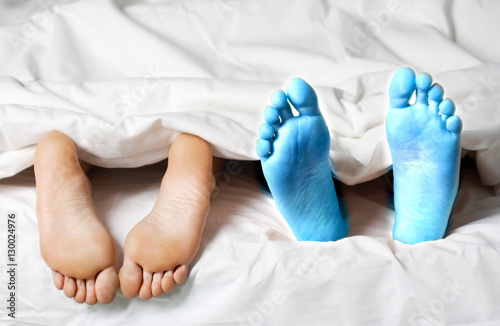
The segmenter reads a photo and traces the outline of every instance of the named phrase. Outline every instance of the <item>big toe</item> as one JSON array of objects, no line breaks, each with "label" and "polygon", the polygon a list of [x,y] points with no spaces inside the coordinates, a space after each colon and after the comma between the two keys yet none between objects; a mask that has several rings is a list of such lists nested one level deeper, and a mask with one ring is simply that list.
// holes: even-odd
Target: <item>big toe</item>
[{"label": "big toe", "polygon": [[125,256],[123,265],[119,272],[120,286],[121,291],[126,297],[130,298],[134,298],[139,294],[139,290],[142,284],[142,277],[143,275],[142,268],[137,264]]},{"label": "big toe", "polygon": [[95,283],[95,290],[97,301],[101,303],[106,304],[112,302],[116,296],[117,291],[119,286],[119,279],[114,266],[110,266],[102,271],[98,274]]},{"label": "big toe", "polygon": [[404,67],[397,70],[392,78],[389,90],[390,106],[393,108],[404,108],[408,107],[411,98],[416,88],[416,81],[415,72],[411,69],[407,67]]},{"label": "big toe", "polygon": [[300,78],[293,78],[287,83],[286,87],[287,95],[289,100],[297,111],[302,115],[308,115],[312,116],[320,114],[320,111],[318,105],[318,99],[316,94],[313,88],[306,82]]}]

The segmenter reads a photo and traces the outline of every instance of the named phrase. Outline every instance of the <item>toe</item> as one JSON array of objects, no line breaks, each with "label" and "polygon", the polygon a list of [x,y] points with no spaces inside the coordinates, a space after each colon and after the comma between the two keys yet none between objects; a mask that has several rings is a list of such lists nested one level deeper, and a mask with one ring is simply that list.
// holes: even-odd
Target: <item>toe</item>
[{"label": "toe", "polygon": [[162,279],[162,289],[164,292],[168,292],[172,290],[174,288],[175,284],[175,282],[173,278],[173,274],[172,270],[168,270],[170,271],[165,272]]},{"label": "toe", "polygon": [[163,293],[161,282],[162,282],[163,273],[154,273],[152,282],[151,289],[153,297],[158,297],[162,295]]},{"label": "toe", "polygon": [[175,283],[180,284],[184,281],[187,275],[188,270],[188,266],[186,265],[181,265],[176,268],[173,274],[173,278],[175,282]]},{"label": "toe", "polygon": [[272,106],[268,106],[264,111],[263,115],[264,119],[267,123],[271,125],[278,124],[280,123],[280,114],[278,110],[274,107]]},{"label": "toe", "polygon": [[293,117],[293,114],[290,105],[289,105],[287,96],[282,90],[278,90],[271,95],[271,104],[279,111],[281,118],[283,122],[287,120],[288,119]]},{"label": "toe", "polygon": [[100,272],[97,276],[95,283],[95,287],[96,297],[99,302],[105,304],[111,303],[114,299],[116,297],[116,293],[119,286],[119,279],[115,269],[115,266],[111,266]]},{"label": "toe", "polygon": [[451,99],[447,98],[446,97],[439,105],[439,113],[443,116],[450,116],[454,115],[455,111],[455,105],[453,101]]},{"label": "toe", "polygon": [[152,273],[145,271],[143,271],[143,281],[141,287],[139,291],[139,297],[144,300],[149,300],[152,296],[151,288],[152,280]]},{"label": "toe", "polygon": [[86,296],[86,289],[85,280],[80,279],[76,279],[76,286],[77,288],[76,293],[74,297],[74,301],[78,303],[82,303],[85,302]]},{"label": "toe", "polygon": [[429,104],[428,98],[428,94],[430,87],[431,89],[432,82],[432,78],[429,74],[425,73],[420,73],[416,78],[416,85],[417,89],[416,98],[416,103],[427,105]]},{"label": "toe", "polygon": [[460,134],[460,133],[462,129],[462,123],[461,119],[457,116],[455,115],[451,115],[446,121],[446,126],[449,131],[455,134]]},{"label": "toe", "polygon": [[121,291],[125,296],[129,298],[133,298],[137,296],[142,283],[142,270],[140,266],[125,256],[123,265],[119,272],[120,286]]},{"label": "toe", "polygon": [[293,78],[288,82],[286,86],[287,94],[288,98],[294,107],[301,115],[312,116],[319,115],[320,111],[318,105],[318,99],[316,94],[313,88],[306,82],[302,79],[298,78]]},{"label": "toe", "polygon": [[257,154],[261,160],[268,158],[271,154],[272,149],[271,142],[267,140],[259,139],[258,138],[256,148]]},{"label": "toe", "polygon": [[429,90],[428,94],[429,96],[429,104],[430,108],[434,110],[437,114],[438,112],[438,107],[441,102],[443,99],[444,92],[442,87],[438,84],[434,84]]},{"label": "toe", "polygon": [[270,125],[266,123],[262,123],[259,129],[259,138],[262,139],[266,140],[270,140],[275,137],[274,136],[275,131],[273,127]]},{"label": "toe", "polygon": [[404,67],[397,70],[392,78],[389,90],[390,104],[390,108],[404,108],[408,107],[411,98],[416,88],[415,73],[413,70],[407,67]]},{"label": "toe", "polygon": [[64,277],[61,273],[53,271],[52,270],[52,275],[54,284],[55,286],[58,290],[62,290],[64,285]]},{"label": "toe", "polygon": [[93,305],[97,303],[97,300],[95,288],[95,280],[93,279],[88,279],[90,280],[86,280],[86,295],[85,302],[90,305]]},{"label": "toe", "polygon": [[77,289],[76,282],[75,284],[75,279],[65,276],[64,279],[64,285],[63,287],[64,293],[67,297],[72,298],[75,296]]}]

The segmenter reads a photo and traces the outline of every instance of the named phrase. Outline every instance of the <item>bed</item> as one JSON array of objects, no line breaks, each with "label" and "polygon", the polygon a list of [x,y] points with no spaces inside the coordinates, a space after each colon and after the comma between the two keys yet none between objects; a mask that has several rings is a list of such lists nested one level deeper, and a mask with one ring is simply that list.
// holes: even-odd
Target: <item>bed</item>
[{"label": "bed", "polygon": [[[301,1],[297,0],[75,1],[2,1],[0,9],[0,212],[3,221],[0,228],[0,297],[2,304],[0,322],[7,325],[474,325],[500,325],[500,43],[498,39],[500,4],[494,1]],[[81,158],[97,166],[90,175],[97,212],[117,243],[120,268],[126,234],[153,207],[172,141],[182,132],[195,134],[209,141],[214,154],[236,164],[238,173],[221,174],[199,250],[185,282],[166,295],[146,301],[125,298],[120,292],[112,304],[88,306],[75,303],[53,287],[50,270],[40,257],[35,209],[35,185],[32,167],[35,148],[43,135],[54,129],[66,133],[74,140]],[[393,72],[402,65],[430,73],[457,105],[457,113],[463,120],[461,183],[445,239],[411,246],[392,240],[391,231],[394,218],[390,185],[391,160],[385,137],[385,117],[388,85]],[[342,204],[348,213],[350,233],[348,238],[328,243],[297,242],[259,177],[255,143],[262,113],[270,94],[297,75],[315,86],[331,136],[330,155]],[[7,220],[16,215],[15,320],[9,316],[10,283]]]}]

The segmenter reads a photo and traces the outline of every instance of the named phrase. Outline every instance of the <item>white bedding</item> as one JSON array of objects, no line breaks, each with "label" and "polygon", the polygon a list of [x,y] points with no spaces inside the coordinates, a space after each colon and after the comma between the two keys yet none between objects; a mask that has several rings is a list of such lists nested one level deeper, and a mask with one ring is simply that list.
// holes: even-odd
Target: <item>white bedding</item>
[{"label": "white bedding", "polygon": [[[0,4],[0,179],[0,212],[5,220],[9,211],[18,215],[18,281],[16,325],[133,325],[147,322],[152,325],[498,325],[500,319],[500,81],[499,2],[491,1],[277,1],[53,1],[43,5],[28,1],[14,6],[9,0]],[[345,184],[340,189],[349,212],[352,236],[334,243],[297,243],[268,195],[247,174],[236,175],[214,200],[199,252],[186,283],[162,297],[145,302],[119,295],[112,305],[85,306],[76,304],[52,287],[50,273],[39,254],[35,211],[35,187],[31,167],[36,144],[49,130],[58,129],[73,138],[83,159],[106,168],[135,167],[139,169],[98,169],[91,176],[97,210],[117,242],[120,256],[128,230],[153,207],[164,166],[160,161],[168,156],[168,147],[180,132],[194,133],[209,141],[215,155],[237,160],[256,160],[255,143],[262,112],[271,93],[296,75],[314,84],[332,136],[331,155],[337,177]],[[391,75],[400,65],[431,73],[455,102],[464,124],[462,148],[476,159],[478,172],[468,168],[464,172],[446,239],[410,247],[390,240],[393,218],[387,186],[381,177],[391,166],[384,130],[387,90]],[[0,271],[1,301],[6,303],[8,273]],[[6,231],[0,228],[0,246],[6,248]],[[13,323],[3,308],[0,322]],[[7,255],[1,254],[0,263],[4,267]]]}]

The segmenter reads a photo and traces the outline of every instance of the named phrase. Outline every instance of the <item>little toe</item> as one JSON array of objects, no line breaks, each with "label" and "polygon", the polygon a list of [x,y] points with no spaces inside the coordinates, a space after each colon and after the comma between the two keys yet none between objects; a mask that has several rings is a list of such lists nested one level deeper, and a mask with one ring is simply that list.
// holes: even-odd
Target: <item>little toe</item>
[{"label": "little toe", "polygon": [[287,94],[288,98],[294,107],[301,115],[312,116],[320,115],[320,111],[318,105],[318,99],[316,94],[313,88],[306,82],[300,78],[293,78],[288,82],[286,86]]},{"label": "little toe", "polygon": [[446,126],[449,131],[455,134],[460,134],[460,133],[462,129],[462,122],[461,120],[458,116],[454,115],[453,115],[446,119]]},{"label": "little toe", "polygon": [[407,67],[404,67],[397,70],[394,75],[391,81],[389,89],[390,107],[393,108],[405,108],[409,106],[409,102],[416,88],[415,73],[413,70]]},{"label": "little toe", "polygon": [[64,285],[64,275],[61,274],[61,273],[54,271],[52,271],[53,282],[55,286],[58,290],[62,290]]},{"label": "little toe", "polygon": [[442,102],[444,93],[442,86],[436,83],[430,88],[428,93],[429,97],[429,107],[435,111],[437,114],[439,110],[438,107],[441,102]]},{"label": "little toe", "polygon": [[76,293],[74,297],[74,301],[78,303],[82,303],[85,302],[86,296],[86,289],[85,280],[80,279],[76,279],[76,286],[77,288]]},{"label": "little toe", "polygon": [[152,296],[151,288],[152,280],[152,273],[145,271],[143,271],[143,281],[141,287],[139,291],[139,297],[144,300],[149,300]]},{"label": "little toe", "polygon": [[153,278],[151,288],[152,293],[153,297],[158,297],[162,295],[163,293],[162,284],[162,279],[163,273],[158,273],[158,272],[153,274]]},{"label": "little toe", "polygon": [[429,74],[425,73],[421,73],[417,75],[416,80],[416,85],[417,89],[416,96],[416,103],[427,105],[429,104],[428,98],[428,94],[430,87],[431,89],[432,82],[432,78]]},{"label": "little toe", "polygon": [[439,113],[443,116],[450,116],[454,115],[455,111],[455,105],[453,101],[451,99],[447,98],[446,97],[439,105]]},{"label": "little toe", "polygon": [[174,288],[175,284],[175,282],[173,278],[173,274],[172,270],[168,270],[170,271],[165,272],[162,279],[162,290],[165,292],[169,292]]},{"label": "little toe", "polygon": [[256,150],[257,154],[261,160],[263,160],[267,158],[271,155],[272,150],[272,146],[270,141],[262,139],[258,139],[257,141]]},{"label": "little toe", "polygon": [[95,283],[95,287],[96,297],[99,302],[105,304],[111,303],[114,299],[116,297],[116,293],[119,286],[119,279],[114,266],[112,266],[105,269],[98,274]]},{"label": "little toe", "polygon": [[187,276],[188,270],[188,266],[186,265],[181,265],[176,268],[173,274],[173,278],[175,282],[175,283],[180,284],[184,281]]},{"label": "little toe", "polygon": [[293,117],[293,115],[287,96],[282,90],[278,90],[271,95],[271,103],[279,112],[283,123],[286,120]]},{"label": "little toe", "polygon": [[93,305],[97,303],[97,298],[95,288],[95,280],[93,279],[88,279],[90,280],[86,280],[86,294],[85,303],[90,304],[88,305]]},{"label": "little toe", "polygon": [[64,279],[64,285],[63,287],[64,293],[68,298],[72,298],[75,296],[77,289],[76,282],[75,284],[75,279],[65,276]]},{"label": "little toe", "polygon": [[123,265],[119,272],[120,286],[121,291],[125,296],[129,298],[133,298],[137,296],[142,283],[142,270],[140,266],[125,256]]}]

